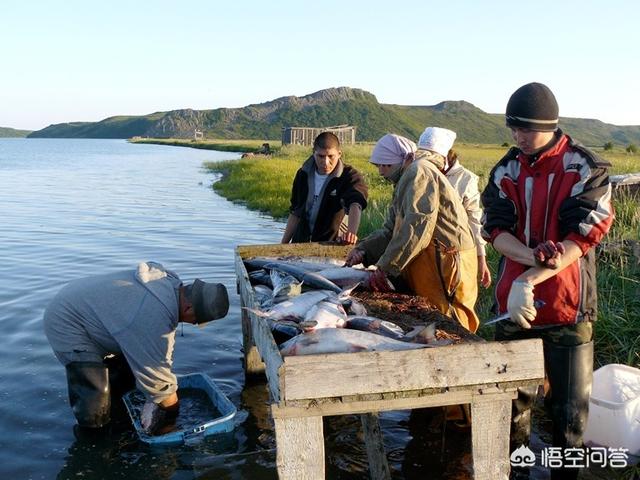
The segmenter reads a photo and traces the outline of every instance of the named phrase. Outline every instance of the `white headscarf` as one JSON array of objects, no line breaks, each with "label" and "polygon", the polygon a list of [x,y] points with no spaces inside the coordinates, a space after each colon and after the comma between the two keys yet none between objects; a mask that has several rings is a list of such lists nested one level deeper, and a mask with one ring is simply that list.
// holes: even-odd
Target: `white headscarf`
[{"label": "white headscarf", "polygon": [[456,134],[454,131],[438,127],[428,127],[420,136],[418,143],[418,148],[422,150],[429,150],[439,154],[446,158],[449,151],[452,147],[456,138]]},{"label": "white headscarf", "polygon": [[402,164],[409,153],[414,153],[417,149],[416,144],[407,138],[394,134],[385,134],[376,144],[373,150],[369,162],[378,165],[389,165]]}]

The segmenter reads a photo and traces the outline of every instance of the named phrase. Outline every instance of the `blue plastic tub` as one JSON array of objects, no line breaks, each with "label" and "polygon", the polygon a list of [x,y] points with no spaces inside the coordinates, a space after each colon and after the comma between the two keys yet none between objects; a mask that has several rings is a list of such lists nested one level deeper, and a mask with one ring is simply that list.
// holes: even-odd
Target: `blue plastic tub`
[{"label": "blue plastic tub", "polygon": [[192,429],[174,431],[166,434],[153,436],[145,433],[140,422],[141,406],[136,405],[132,400],[136,390],[127,393],[122,397],[140,440],[148,444],[156,446],[171,446],[189,443],[214,434],[233,431],[233,420],[237,412],[233,404],[206,374],[199,373],[190,374],[177,376],[178,380],[178,395],[181,388],[202,389],[208,396],[213,404],[220,413],[219,417],[210,420]]}]

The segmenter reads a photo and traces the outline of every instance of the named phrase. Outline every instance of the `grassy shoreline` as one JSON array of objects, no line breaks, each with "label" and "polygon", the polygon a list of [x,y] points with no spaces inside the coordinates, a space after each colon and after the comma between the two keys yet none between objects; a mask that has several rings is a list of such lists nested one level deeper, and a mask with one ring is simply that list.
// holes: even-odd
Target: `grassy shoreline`
[{"label": "grassy shoreline", "polygon": [[234,152],[254,152],[259,150],[263,143],[270,143],[273,149],[276,145],[276,152],[280,145],[280,141],[266,140],[241,140],[219,139],[206,139],[198,140],[192,139],[166,138],[150,138],[134,137],[127,140],[131,143],[142,144],[153,144],[175,146]]}]

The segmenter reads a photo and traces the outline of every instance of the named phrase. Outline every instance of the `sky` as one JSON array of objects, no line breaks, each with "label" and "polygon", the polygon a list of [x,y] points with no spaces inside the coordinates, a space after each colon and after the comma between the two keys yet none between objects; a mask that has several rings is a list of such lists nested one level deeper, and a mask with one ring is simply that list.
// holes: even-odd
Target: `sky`
[{"label": "sky", "polygon": [[479,0],[399,1],[324,0],[320,2],[263,0],[95,1],[2,0],[0,4],[0,127],[37,130],[52,124],[77,121],[98,121],[114,115],[139,115],[182,108],[205,109],[240,107],[290,95],[303,96],[326,88],[345,86],[367,90],[382,103],[406,105],[433,105],[446,100],[465,100],[490,113],[503,113],[511,92],[531,80],[547,84],[555,94],[563,117],[593,118],[618,125],[640,125],[640,27],[640,3],[636,0],[540,0],[532,2]]}]

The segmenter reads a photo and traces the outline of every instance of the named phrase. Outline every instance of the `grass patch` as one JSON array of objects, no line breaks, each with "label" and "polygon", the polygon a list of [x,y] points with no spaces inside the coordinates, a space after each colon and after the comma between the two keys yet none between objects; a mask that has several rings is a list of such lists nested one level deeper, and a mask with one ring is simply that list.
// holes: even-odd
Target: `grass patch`
[{"label": "grass patch", "polygon": [[278,151],[281,144],[280,140],[243,140],[215,139],[197,140],[193,139],[161,138],[150,138],[134,137],[127,140],[131,143],[152,144],[188,147],[195,148],[235,152],[254,152],[259,150],[263,143],[269,143],[272,150]]}]

